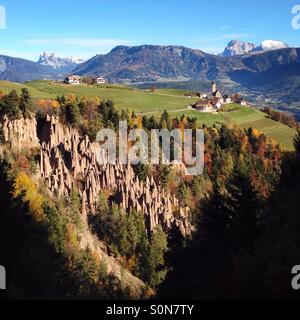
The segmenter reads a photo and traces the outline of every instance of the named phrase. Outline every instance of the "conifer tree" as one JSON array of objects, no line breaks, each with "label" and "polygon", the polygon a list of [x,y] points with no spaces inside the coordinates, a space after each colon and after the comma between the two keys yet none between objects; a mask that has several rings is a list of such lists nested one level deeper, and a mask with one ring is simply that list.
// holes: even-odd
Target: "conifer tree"
[{"label": "conifer tree", "polygon": [[236,172],[226,185],[227,190],[229,194],[227,201],[229,208],[232,212],[233,224],[233,230],[239,250],[244,253],[248,253],[253,251],[255,247],[255,242],[258,237],[260,225],[262,218],[261,213],[262,209],[258,194],[254,189],[251,183],[250,177],[246,174],[242,172]]},{"label": "conifer tree", "polygon": [[12,90],[7,96],[5,96],[2,102],[1,113],[6,115],[11,119],[15,119],[20,118],[21,114],[20,113],[20,107],[19,109],[20,104],[20,100],[18,94],[16,90]]},{"label": "conifer tree", "polygon": [[35,111],[34,110],[34,107],[33,102],[31,98],[31,96],[27,88],[23,88],[21,93],[20,100],[20,104],[19,106],[21,111],[24,118],[26,118],[30,117],[31,112]]},{"label": "conifer tree", "polygon": [[74,101],[73,103],[69,102],[65,107],[66,119],[69,124],[74,125],[78,124],[80,117],[80,110],[78,105]]}]

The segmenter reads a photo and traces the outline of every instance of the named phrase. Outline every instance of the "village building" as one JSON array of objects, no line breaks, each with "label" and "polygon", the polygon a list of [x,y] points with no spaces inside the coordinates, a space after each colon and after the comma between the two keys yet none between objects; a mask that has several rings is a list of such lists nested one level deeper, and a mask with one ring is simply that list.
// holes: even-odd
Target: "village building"
[{"label": "village building", "polygon": [[69,84],[74,85],[78,85],[82,83],[82,77],[81,77],[77,75],[70,75],[72,76],[68,76],[65,80],[66,83]]},{"label": "village building", "polygon": [[199,100],[193,107],[193,108],[200,112],[207,113],[215,113],[219,110],[221,109],[222,105],[218,99],[216,98],[214,98],[218,100],[211,99],[213,100],[208,100],[210,99]]},{"label": "village building", "polygon": [[219,98],[216,97],[214,98],[210,101],[210,103],[213,107],[213,108],[217,110],[221,110],[222,108],[222,103]]},{"label": "village building", "polygon": [[[215,81],[212,81],[211,88],[211,95],[207,94],[204,93],[199,96],[200,100],[190,107],[200,112],[211,113],[216,113],[220,111],[224,105],[232,103],[234,100],[232,96],[226,95],[222,95],[220,91],[218,89],[217,85]],[[247,101],[241,99],[241,104],[244,105],[248,105]]]},{"label": "village building", "polygon": [[220,100],[222,104],[229,104],[233,102],[232,98],[227,95],[224,95]]},{"label": "village building", "polygon": [[242,101],[241,99],[240,105],[243,106],[247,106],[248,104],[248,103],[244,98]]},{"label": "village building", "polygon": [[208,99],[208,94],[206,93],[202,93],[201,95],[200,93],[200,98],[203,99]]}]

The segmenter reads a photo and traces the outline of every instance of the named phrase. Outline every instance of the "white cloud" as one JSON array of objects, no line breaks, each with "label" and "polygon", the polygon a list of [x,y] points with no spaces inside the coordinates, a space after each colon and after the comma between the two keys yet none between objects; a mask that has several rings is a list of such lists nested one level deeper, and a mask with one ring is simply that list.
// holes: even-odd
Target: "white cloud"
[{"label": "white cloud", "polygon": [[120,44],[124,45],[128,45],[132,44],[132,41],[127,39],[101,39],[71,38],[38,38],[36,39],[27,39],[22,42],[23,44],[33,46],[42,46],[53,45],[74,46],[97,47],[104,47],[120,45]]}]

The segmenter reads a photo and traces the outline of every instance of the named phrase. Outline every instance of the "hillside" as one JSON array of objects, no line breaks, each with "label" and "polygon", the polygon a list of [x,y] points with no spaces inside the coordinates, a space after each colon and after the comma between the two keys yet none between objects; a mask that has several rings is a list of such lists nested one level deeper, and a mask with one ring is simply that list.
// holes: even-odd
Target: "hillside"
[{"label": "hillside", "polygon": [[[0,225],[0,240],[3,251],[0,261],[11,270],[11,284],[5,294],[14,299],[142,299],[156,297],[184,296],[193,298],[212,297],[251,296],[247,284],[253,279],[252,270],[242,268],[243,280],[235,270],[251,261],[254,269],[261,268],[261,255],[269,279],[273,278],[273,272],[282,274],[281,266],[274,268],[274,264],[269,264],[267,247],[282,253],[289,259],[296,255],[294,250],[286,250],[297,239],[296,233],[283,252],[281,242],[274,242],[274,233],[277,239],[292,235],[296,210],[287,216],[272,210],[281,195],[286,199],[285,191],[291,194],[298,181],[298,154],[286,152],[276,143],[257,130],[240,130],[230,124],[234,122],[246,125],[261,120],[261,125],[268,129],[259,111],[234,104],[226,105],[224,112],[215,116],[197,113],[199,128],[204,121],[217,126],[205,127],[204,174],[189,175],[184,164],[122,164],[119,159],[109,163],[106,152],[94,138],[101,128],[110,127],[119,137],[119,120],[128,119],[128,130],[138,126],[146,130],[161,129],[196,128],[194,119],[187,117],[173,120],[168,113],[149,112],[142,118],[133,112],[120,112],[111,101],[100,101],[96,99],[76,99],[72,96],[60,97],[55,104],[39,104],[37,110],[27,89],[19,94],[12,92],[1,97],[0,126],[0,155],[1,219],[6,222]],[[256,293],[268,297],[278,294],[263,278],[254,283],[271,291],[265,293],[256,288]],[[180,98],[183,92],[175,89],[158,91],[155,96]],[[226,276],[217,281],[224,268],[216,263],[220,258],[226,266]],[[295,150],[299,151],[300,135],[295,138]],[[132,142],[124,138],[121,144],[132,147]],[[114,90],[131,90],[122,86],[114,86]],[[186,282],[174,281],[173,274]],[[221,288],[216,291],[212,283],[216,283]],[[282,221],[288,229],[283,234]],[[281,292],[289,292],[284,285]],[[286,186],[280,187],[287,180]]]},{"label": "hillside", "polygon": [[54,79],[58,77],[54,69],[48,66],[41,65],[37,63],[28,60],[0,55],[0,80],[7,80],[17,82],[22,82],[40,79]]},{"label": "hillside", "polygon": [[[73,94],[79,97],[86,96],[92,98],[96,96],[103,100],[113,100],[118,109],[129,109],[141,114],[160,116],[165,109],[176,116],[185,115],[192,117],[196,117],[199,124],[205,124],[210,126],[215,123],[219,123],[232,122],[244,128],[254,127],[263,132],[268,136],[275,139],[289,150],[293,149],[293,139],[297,131],[270,119],[263,113],[255,109],[235,105],[226,107],[228,111],[217,115],[204,114],[194,111],[188,110],[187,107],[198,99],[194,98],[188,98],[184,97],[185,90],[169,89],[160,89],[153,93],[149,93],[149,90],[141,90],[119,85],[107,85],[98,87],[86,86],[69,86],[58,83],[43,81],[33,81],[35,82],[26,83],[25,87],[29,89],[34,99],[45,98],[55,99],[59,95],[63,95],[67,96]],[[0,90],[7,93],[13,89],[20,91],[24,85],[0,81]]]}]

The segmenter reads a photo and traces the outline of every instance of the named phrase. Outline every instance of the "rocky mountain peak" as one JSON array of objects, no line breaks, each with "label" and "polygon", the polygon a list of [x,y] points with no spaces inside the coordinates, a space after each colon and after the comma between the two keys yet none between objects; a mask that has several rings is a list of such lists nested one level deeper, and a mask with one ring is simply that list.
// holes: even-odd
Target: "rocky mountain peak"
[{"label": "rocky mountain peak", "polygon": [[246,54],[253,51],[256,47],[256,46],[254,43],[241,41],[239,40],[233,40],[229,42],[223,53],[224,58],[225,57],[229,57],[233,56]]},{"label": "rocky mountain peak", "polygon": [[234,56],[241,55],[258,52],[263,52],[287,48],[289,47],[288,45],[280,41],[272,40],[266,40],[264,41],[259,45],[254,44],[254,43],[237,40],[234,40],[230,41],[222,54],[223,57],[230,57]]},{"label": "rocky mountain peak", "polygon": [[73,69],[79,64],[83,62],[84,62],[84,60],[79,58],[74,57],[70,57],[66,58],[60,57],[55,53],[51,53],[43,52],[40,56],[38,61],[37,62],[38,64],[51,67],[56,70],[61,69]]}]

